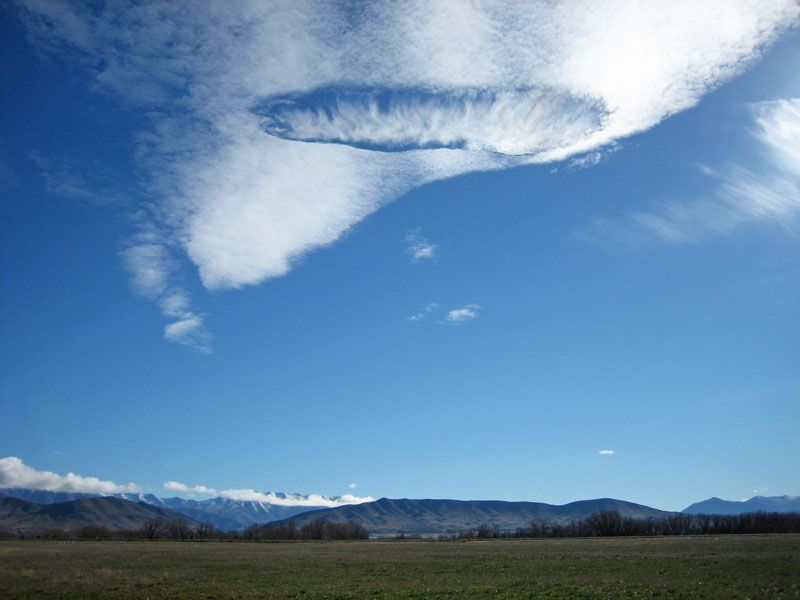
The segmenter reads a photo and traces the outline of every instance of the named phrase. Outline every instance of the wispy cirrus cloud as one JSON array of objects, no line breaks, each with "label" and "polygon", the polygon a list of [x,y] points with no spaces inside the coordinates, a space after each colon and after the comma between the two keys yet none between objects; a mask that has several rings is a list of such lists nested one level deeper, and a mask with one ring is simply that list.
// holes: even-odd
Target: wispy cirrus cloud
[{"label": "wispy cirrus cloud", "polygon": [[654,239],[669,243],[682,243],[695,242],[713,235],[725,235],[755,223],[769,223],[794,232],[800,232],[800,99],[786,99],[781,101],[757,103],[751,106],[753,124],[750,134],[761,150],[761,163],[757,169],[739,164],[730,164],[715,170],[704,165],[703,172],[716,182],[716,190],[709,196],[687,200],[663,202],[649,210],[637,212],[622,220],[599,220],[589,236],[634,241]]},{"label": "wispy cirrus cloud", "polygon": [[[745,68],[799,15],[795,0],[722,0],[718,2],[647,2],[471,3],[435,2],[369,3],[355,13],[346,4],[309,2],[243,3],[118,2],[92,8],[73,3],[17,0],[18,11],[37,47],[82,64],[101,88],[116,94],[122,101],[145,109],[151,124],[139,136],[138,154],[157,199],[145,208],[152,225],[164,233],[161,245],[192,262],[207,289],[237,288],[285,275],[302,254],[332,243],[367,216],[415,186],[464,173],[555,161],[596,151],[694,105],[702,96]],[[164,334],[169,339],[202,347],[202,318],[194,312],[173,319]],[[150,272],[144,252],[136,267]]]},{"label": "wispy cirrus cloud", "polygon": [[185,290],[173,282],[178,267],[162,237],[154,230],[140,232],[132,241],[132,244],[126,248],[121,253],[131,273],[133,287],[140,295],[153,301],[158,305],[163,316],[171,321],[164,327],[164,339],[188,346],[201,353],[211,353],[211,336],[204,324],[204,317],[193,310],[189,296]]},{"label": "wispy cirrus cloud", "polygon": [[60,492],[110,494],[139,491],[139,486],[133,483],[121,484],[89,476],[83,476],[70,472],[65,475],[61,475],[48,471],[41,471],[27,465],[20,458],[11,456],[0,458],[0,489],[7,488],[20,488]]},{"label": "wispy cirrus cloud", "polygon": [[28,156],[31,161],[37,168],[44,183],[45,190],[51,194],[96,205],[126,204],[130,201],[120,189],[120,185],[116,182],[112,173],[104,166],[96,161],[90,164],[81,163],[73,158],[47,155],[40,151],[31,151]]},{"label": "wispy cirrus cloud", "polygon": [[601,456],[610,456],[615,454],[615,451],[612,449],[600,449],[597,454]]}]

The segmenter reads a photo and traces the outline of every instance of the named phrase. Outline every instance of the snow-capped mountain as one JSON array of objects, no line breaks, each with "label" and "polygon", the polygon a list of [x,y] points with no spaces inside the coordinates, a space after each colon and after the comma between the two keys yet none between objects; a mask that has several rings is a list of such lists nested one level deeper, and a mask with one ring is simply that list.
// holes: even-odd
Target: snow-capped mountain
[{"label": "snow-capped mountain", "polygon": [[[321,499],[319,504],[315,503],[315,497],[280,493],[264,494],[279,501],[294,501],[298,504],[277,504],[264,501],[232,499],[220,496],[202,500],[189,499],[177,497],[161,498],[152,494],[128,493],[113,494],[114,497],[168,509],[200,522],[208,523],[219,529],[228,530],[241,530],[253,524],[262,524],[289,518],[304,512],[330,506],[328,498]],[[0,489],[0,496],[9,496],[42,504],[52,504],[85,498],[102,496],[97,494],[35,490],[19,488]]]}]

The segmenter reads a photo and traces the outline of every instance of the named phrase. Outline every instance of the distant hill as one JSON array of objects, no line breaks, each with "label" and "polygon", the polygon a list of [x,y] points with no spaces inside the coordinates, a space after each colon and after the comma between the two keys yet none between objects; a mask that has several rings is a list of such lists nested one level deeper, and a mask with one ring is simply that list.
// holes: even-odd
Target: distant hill
[{"label": "distant hill", "polygon": [[607,498],[573,502],[562,506],[531,502],[479,501],[391,499],[383,498],[374,502],[305,512],[285,521],[291,520],[300,526],[315,518],[324,518],[331,522],[354,521],[364,526],[373,535],[393,535],[400,531],[410,534],[437,534],[454,533],[487,524],[502,530],[511,530],[527,526],[531,520],[566,521],[581,519],[601,510],[615,511],[626,517],[643,518],[662,518],[672,513],[629,502]]},{"label": "distant hill", "polygon": [[46,504],[40,504],[13,497],[1,497],[0,502],[0,527],[13,532],[25,534],[49,528],[60,528],[72,530],[88,525],[101,525],[111,529],[138,528],[151,519],[169,520],[183,518],[190,526],[198,523],[168,509],[112,497],[97,497],[81,498],[65,502]]},{"label": "distant hill", "polygon": [[0,489],[0,497],[12,497],[21,499],[40,504],[49,504],[63,502],[90,497],[100,497],[100,494],[92,494],[72,492],[61,492],[20,488],[7,488],[5,489]]},{"label": "distant hill", "polygon": [[689,514],[708,514],[735,515],[754,512],[779,512],[783,513],[794,512],[800,512],[800,496],[784,496],[769,497],[758,496],[742,501],[725,500],[715,497],[688,506],[681,512]]}]

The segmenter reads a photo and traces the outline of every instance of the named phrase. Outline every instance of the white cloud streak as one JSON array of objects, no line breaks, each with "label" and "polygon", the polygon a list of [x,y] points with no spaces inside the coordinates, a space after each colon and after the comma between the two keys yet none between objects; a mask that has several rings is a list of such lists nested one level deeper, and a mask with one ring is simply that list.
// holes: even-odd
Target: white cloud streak
[{"label": "white cloud streak", "polygon": [[600,449],[602,450],[598,451],[598,455],[603,456],[607,456],[614,455],[615,453],[613,449]]},{"label": "white cloud streak", "polygon": [[[799,14],[795,0],[644,1],[620,0],[599,3],[592,0],[531,3],[420,1],[364,4],[355,16],[347,4],[304,1],[213,3],[110,3],[95,11],[65,1],[17,0],[31,38],[40,48],[76,59],[93,72],[98,85],[130,103],[146,107],[152,123],[140,136],[139,154],[159,199],[149,212],[164,236],[165,247],[182,249],[208,289],[237,288],[285,275],[302,254],[332,243],[368,215],[415,186],[464,173],[555,161],[598,150],[693,105],[705,94],[747,67]],[[172,318],[164,336],[195,345],[203,320],[194,313]],[[142,271],[158,285],[159,278],[146,263]]]},{"label": "white cloud streak", "polygon": [[48,471],[39,471],[25,464],[20,458],[11,456],[0,458],[0,488],[20,488],[60,492],[110,494],[139,491],[139,486],[133,483],[121,484],[106,480],[78,475],[70,472],[65,475],[61,475]]},{"label": "white cloud streak", "polygon": [[37,167],[44,182],[45,190],[51,194],[96,205],[124,205],[130,203],[125,194],[121,192],[119,183],[115,181],[114,174],[98,160],[88,163],[82,163],[73,158],[68,158],[57,156],[47,156],[40,151],[31,151],[28,156],[33,164]]},{"label": "white cloud streak", "polygon": [[754,126],[751,133],[762,152],[761,164],[757,170],[738,164],[729,165],[718,171],[707,167],[702,168],[704,173],[717,181],[717,189],[711,196],[692,200],[665,202],[648,211],[641,211],[622,221],[600,221],[597,225],[601,237],[613,236],[618,239],[635,240],[643,236],[669,243],[695,242],[716,234],[729,234],[743,227],[756,223],[771,223],[796,233],[800,224],[800,99],[787,99],[781,101],[760,103],[752,106]]},{"label": "white cloud streak", "polygon": [[188,346],[201,353],[211,353],[211,336],[204,324],[204,317],[192,309],[189,296],[181,287],[171,283],[177,270],[176,261],[172,259],[166,246],[159,235],[152,231],[143,231],[138,234],[131,245],[122,251],[122,256],[132,275],[132,285],[139,294],[155,302],[159,307],[163,316],[172,321],[164,327],[164,336],[167,340]]}]

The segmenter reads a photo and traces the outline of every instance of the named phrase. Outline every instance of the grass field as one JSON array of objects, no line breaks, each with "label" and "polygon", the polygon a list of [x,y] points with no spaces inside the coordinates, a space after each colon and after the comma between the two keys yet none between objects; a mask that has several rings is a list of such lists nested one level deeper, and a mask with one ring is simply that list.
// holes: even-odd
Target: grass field
[{"label": "grass field", "polygon": [[408,541],[238,543],[0,541],[0,598],[443,598],[800,598],[800,535],[755,536],[498,540],[459,542]]}]

